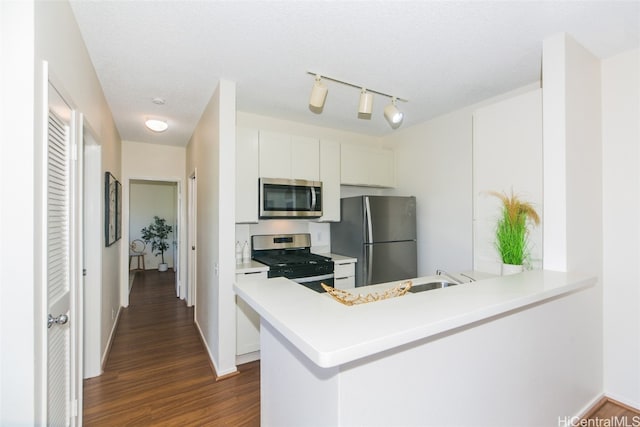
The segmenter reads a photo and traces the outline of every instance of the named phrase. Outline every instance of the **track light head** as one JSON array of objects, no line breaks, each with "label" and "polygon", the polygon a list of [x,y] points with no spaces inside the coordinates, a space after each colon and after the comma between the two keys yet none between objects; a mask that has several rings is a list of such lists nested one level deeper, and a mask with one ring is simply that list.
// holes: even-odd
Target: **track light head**
[{"label": "track light head", "polygon": [[309,104],[309,109],[313,112],[317,114],[322,113],[324,105],[328,91],[328,89],[322,82],[320,75],[316,74],[314,84],[312,88]]},{"label": "track light head", "polygon": [[363,87],[361,90],[359,105],[358,118],[363,119],[367,119],[367,120],[371,119],[372,112],[373,106],[373,93],[369,92]]},{"label": "track light head", "polygon": [[404,115],[397,107],[396,104],[397,102],[395,97],[392,97],[391,103],[384,108],[384,115],[389,124],[393,129],[397,129],[402,123]]}]

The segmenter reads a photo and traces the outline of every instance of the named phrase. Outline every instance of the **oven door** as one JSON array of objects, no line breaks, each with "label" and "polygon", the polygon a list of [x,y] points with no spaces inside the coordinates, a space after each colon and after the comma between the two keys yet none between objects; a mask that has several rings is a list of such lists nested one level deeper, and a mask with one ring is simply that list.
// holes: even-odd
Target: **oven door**
[{"label": "oven door", "polygon": [[334,285],[334,273],[322,275],[309,277],[297,278],[289,279],[300,284],[317,292],[325,292],[321,285],[323,283],[328,286],[333,287]]},{"label": "oven door", "polygon": [[282,179],[264,178],[260,178],[259,182],[260,198],[259,202],[260,214],[260,218],[317,218],[322,216],[322,183],[315,181]]}]

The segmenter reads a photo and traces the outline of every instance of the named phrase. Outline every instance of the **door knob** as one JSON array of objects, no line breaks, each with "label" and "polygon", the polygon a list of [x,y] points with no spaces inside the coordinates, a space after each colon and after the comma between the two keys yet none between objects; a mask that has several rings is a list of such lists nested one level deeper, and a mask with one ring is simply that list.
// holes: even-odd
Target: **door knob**
[{"label": "door knob", "polygon": [[66,314],[62,314],[54,318],[51,314],[48,315],[48,319],[47,328],[51,328],[53,324],[55,324],[62,325],[67,323],[68,321],[68,317]]}]

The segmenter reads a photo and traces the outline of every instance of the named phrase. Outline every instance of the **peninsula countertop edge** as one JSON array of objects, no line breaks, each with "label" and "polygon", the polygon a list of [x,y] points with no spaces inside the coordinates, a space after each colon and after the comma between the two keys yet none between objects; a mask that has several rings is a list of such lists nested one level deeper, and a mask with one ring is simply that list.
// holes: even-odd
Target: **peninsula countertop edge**
[{"label": "peninsula countertop edge", "polygon": [[[350,306],[343,305],[325,293],[318,293],[285,278],[257,279],[233,285],[235,292],[269,324],[314,363],[323,368],[331,368],[407,344],[476,324],[484,320],[512,312],[593,286],[598,278],[578,273],[568,273],[543,270],[533,270],[510,276],[501,276],[450,287],[422,292],[369,303]],[[398,281],[353,289],[349,292],[364,294],[384,291],[402,282]],[[416,285],[443,278],[435,276],[426,276],[410,280]]]}]

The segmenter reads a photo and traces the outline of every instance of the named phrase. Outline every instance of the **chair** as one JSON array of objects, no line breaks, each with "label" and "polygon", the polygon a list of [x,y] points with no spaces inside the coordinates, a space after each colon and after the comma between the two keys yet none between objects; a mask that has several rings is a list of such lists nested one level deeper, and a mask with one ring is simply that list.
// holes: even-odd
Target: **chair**
[{"label": "chair", "polygon": [[[131,270],[132,259],[135,258],[137,259],[137,266],[136,270],[145,270],[145,257],[146,253],[144,252],[146,248],[146,244],[143,240],[135,239],[130,244],[129,269]],[[139,267],[142,263],[142,268]]]}]

